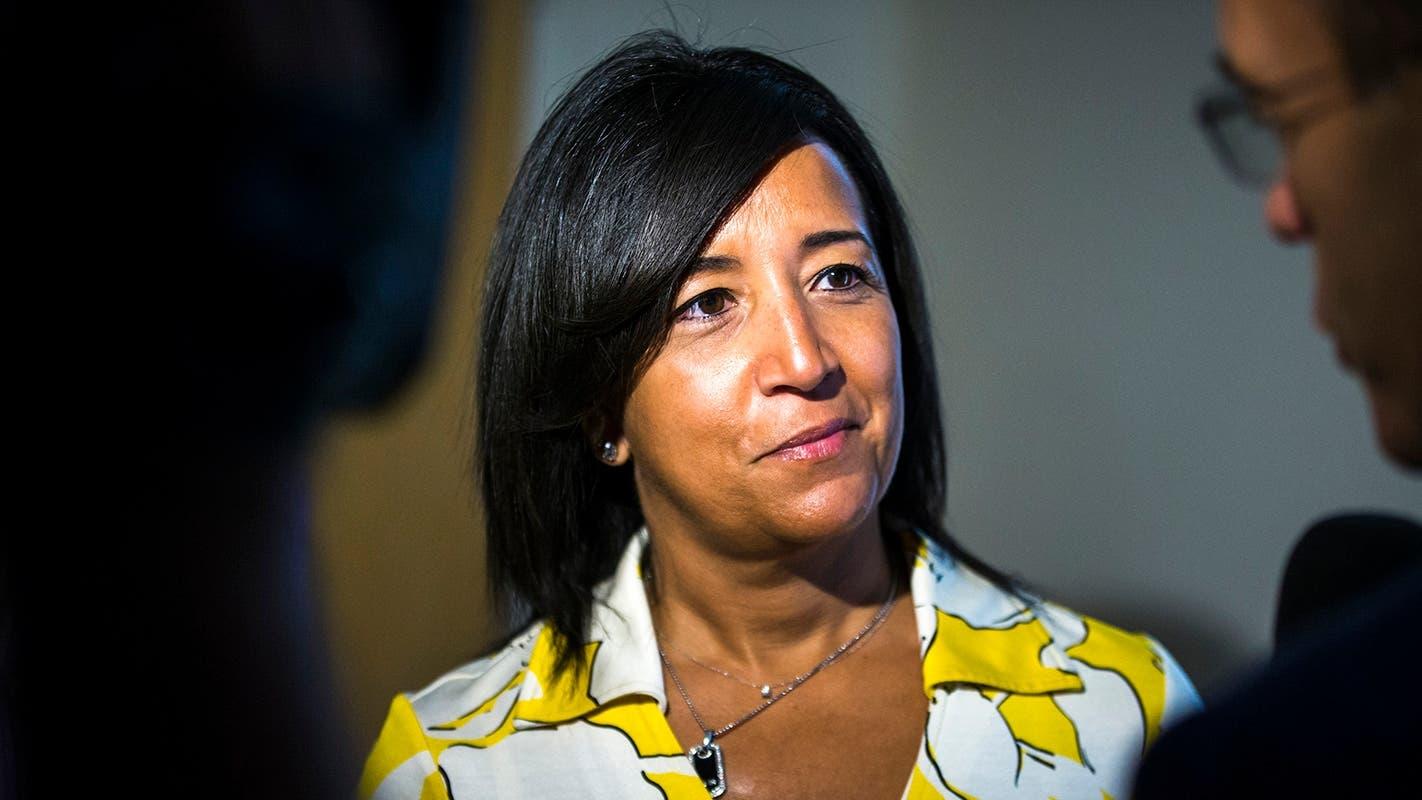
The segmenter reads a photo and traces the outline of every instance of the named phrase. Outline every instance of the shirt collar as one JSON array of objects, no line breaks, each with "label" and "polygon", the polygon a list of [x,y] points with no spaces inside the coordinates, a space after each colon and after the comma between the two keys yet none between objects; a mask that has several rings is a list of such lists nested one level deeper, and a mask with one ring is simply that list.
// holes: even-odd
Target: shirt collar
[{"label": "shirt collar", "polygon": [[595,587],[586,654],[587,669],[577,672],[569,670],[555,676],[552,628],[543,625],[534,642],[514,712],[516,728],[554,724],[580,717],[627,695],[644,695],[656,700],[664,713],[666,702],[660,657],[641,573],[641,562],[648,538],[644,527],[632,536],[612,577]]},{"label": "shirt collar", "polygon": [[632,536],[613,577],[598,587],[590,625],[590,641],[601,642],[590,676],[590,693],[601,704],[629,694],[644,694],[655,698],[665,711],[666,703],[661,660],[642,574],[642,558],[649,537],[644,526]]},{"label": "shirt collar", "polygon": [[[938,685],[963,684],[1026,694],[1082,690],[1081,680],[1039,616],[1040,602],[1028,595],[1010,593],[955,560],[940,544],[919,533],[906,537],[904,545],[914,553],[910,584],[920,642],[924,691],[931,697]],[[570,671],[553,677],[552,630],[544,626],[534,643],[515,712],[517,727],[555,724],[579,717],[629,694],[653,698],[665,713],[667,700],[659,651],[642,577],[641,560],[649,537],[644,527],[632,536],[612,577],[596,587],[588,640],[588,669],[576,675]]]}]

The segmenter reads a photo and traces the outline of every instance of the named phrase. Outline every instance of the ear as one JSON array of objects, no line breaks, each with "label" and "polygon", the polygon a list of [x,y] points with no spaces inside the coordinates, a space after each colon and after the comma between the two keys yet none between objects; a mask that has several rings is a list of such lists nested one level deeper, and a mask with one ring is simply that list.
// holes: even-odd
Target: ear
[{"label": "ear", "polygon": [[630,444],[619,426],[610,425],[604,418],[597,421],[584,424],[584,431],[590,442],[593,457],[607,466],[618,467],[625,465],[631,458]]}]

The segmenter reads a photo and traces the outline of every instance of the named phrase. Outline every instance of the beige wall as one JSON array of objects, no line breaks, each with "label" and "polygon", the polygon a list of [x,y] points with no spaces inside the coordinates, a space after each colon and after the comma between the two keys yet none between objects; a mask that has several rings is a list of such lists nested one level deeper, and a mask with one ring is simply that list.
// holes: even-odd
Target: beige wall
[{"label": "beige wall", "polygon": [[485,589],[481,524],[472,477],[472,404],[478,293],[494,223],[511,179],[516,157],[510,119],[516,119],[524,22],[521,2],[485,2],[474,24],[475,76],[470,82],[449,259],[430,349],[420,373],[391,407],[376,415],[338,419],[324,430],[313,466],[313,525],[337,679],[342,683],[354,745],[361,752],[372,743],[394,692],[418,688],[448,669],[475,656],[496,631]]}]

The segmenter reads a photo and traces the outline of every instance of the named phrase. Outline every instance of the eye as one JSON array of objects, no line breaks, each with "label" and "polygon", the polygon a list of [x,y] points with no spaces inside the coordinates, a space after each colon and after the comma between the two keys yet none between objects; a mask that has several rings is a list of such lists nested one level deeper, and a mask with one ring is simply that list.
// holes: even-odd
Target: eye
[{"label": "eye", "polygon": [[677,320],[703,321],[711,319],[725,312],[731,303],[732,298],[726,289],[714,289],[698,295],[677,309],[676,316]]},{"label": "eye", "polygon": [[843,291],[853,289],[869,280],[866,270],[857,266],[846,264],[839,264],[827,268],[821,272],[816,277],[815,283],[830,291]]}]

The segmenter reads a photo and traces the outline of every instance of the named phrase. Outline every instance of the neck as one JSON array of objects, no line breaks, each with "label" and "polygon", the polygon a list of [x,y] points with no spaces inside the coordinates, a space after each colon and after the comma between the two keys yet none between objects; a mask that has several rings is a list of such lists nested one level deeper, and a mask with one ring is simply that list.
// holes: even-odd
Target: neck
[{"label": "neck", "polygon": [[775,546],[754,555],[728,555],[705,545],[714,538],[652,525],[649,591],[655,625],[664,646],[723,667],[770,677],[797,673],[840,645],[868,623],[884,602],[892,582],[891,568],[876,513],[869,520],[847,533],[812,542]]}]

